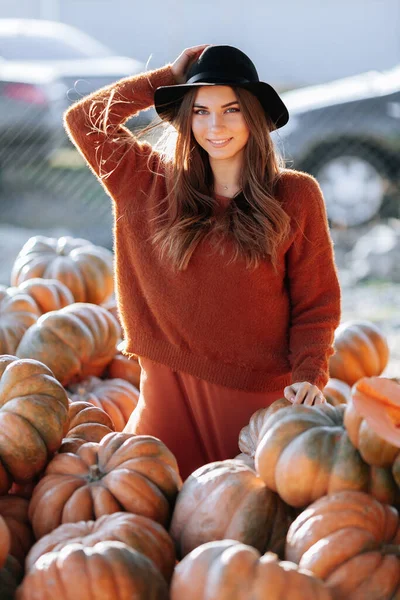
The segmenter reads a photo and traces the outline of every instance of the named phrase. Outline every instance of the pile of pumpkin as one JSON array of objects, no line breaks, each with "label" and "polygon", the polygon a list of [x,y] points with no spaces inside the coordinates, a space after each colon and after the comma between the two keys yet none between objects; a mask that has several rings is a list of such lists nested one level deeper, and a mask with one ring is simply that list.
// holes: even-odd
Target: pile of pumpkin
[{"label": "pile of pumpkin", "polygon": [[400,598],[400,450],[374,430],[359,407],[375,399],[400,402],[399,382],[381,376],[390,355],[385,337],[372,323],[347,323],[338,329],[330,365],[331,379],[324,391],[328,404],[311,407],[290,405],[284,398],[255,413],[238,438],[239,456],[200,467],[183,483],[174,456],[158,438],[134,435],[123,431],[137,403],[140,369],[138,362],[121,355],[121,331],[113,297],[112,253],[81,239],[33,237],[22,249],[11,273],[11,288],[0,287],[0,600],[129,600],[277,600],[283,598],[305,600],[387,600]]}]

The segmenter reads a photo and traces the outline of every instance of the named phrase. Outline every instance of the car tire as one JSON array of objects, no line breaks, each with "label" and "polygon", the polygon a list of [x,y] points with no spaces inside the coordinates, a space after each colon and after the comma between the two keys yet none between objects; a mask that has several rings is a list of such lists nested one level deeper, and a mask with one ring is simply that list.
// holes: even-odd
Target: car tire
[{"label": "car tire", "polygon": [[324,196],[329,221],[333,226],[348,227],[361,225],[370,221],[379,215],[385,200],[390,184],[390,179],[384,159],[372,150],[368,149],[350,149],[346,151],[343,147],[329,150],[324,149],[324,156],[308,170],[315,176],[321,186]]}]

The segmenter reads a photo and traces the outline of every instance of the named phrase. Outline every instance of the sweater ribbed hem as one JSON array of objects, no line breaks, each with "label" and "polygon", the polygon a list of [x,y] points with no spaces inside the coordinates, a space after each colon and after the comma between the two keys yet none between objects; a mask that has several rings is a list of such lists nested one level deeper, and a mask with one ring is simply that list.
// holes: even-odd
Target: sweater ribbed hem
[{"label": "sweater ribbed hem", "polygon": [[[135,335],[135,339],[128,344],[123,351],[124,354],[142,356],[165,365],[175,371],[181,371],[215,384],[234,389],[251,392],[267,392],[282,391],[287,386],[291,384],[291,372],[288,371],[276,376],[271,376],[270,372],[254,370],[233,364],[223,363],[201,356],[192,354],[168,343]],[[279,359],[275,360],[279,368]]]}]

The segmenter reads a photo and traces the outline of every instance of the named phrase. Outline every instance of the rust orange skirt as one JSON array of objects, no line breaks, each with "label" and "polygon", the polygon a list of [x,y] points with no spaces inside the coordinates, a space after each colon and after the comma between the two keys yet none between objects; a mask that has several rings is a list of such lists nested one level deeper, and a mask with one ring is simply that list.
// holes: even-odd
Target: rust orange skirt
[{"label": "rust orange skirt", "polygon": [[240,451],[238,447],[238,436],[241,429],[248,423],[251,416],[258,409],[269,405],[277,399],[283,396],[283,390],[265,393],[246,392],[210,383],[186,373],[173,371],[168,367],[140,356],[139,361],[142,369],[139,402],[124,430],[129,433],[153,435],[161,439],[176,457],[183,480],[197,468],[211,461],[222,460],[236,456]]}]

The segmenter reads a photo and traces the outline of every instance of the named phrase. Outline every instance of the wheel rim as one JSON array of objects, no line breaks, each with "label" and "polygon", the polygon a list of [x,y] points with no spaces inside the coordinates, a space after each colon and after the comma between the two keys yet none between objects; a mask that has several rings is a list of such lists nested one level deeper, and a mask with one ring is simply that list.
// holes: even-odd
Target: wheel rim
[{"label": "wheel rim", "polygon": [[316,175],[324,195],[328,216],[332,223],[344,226],[352,226],[365,223],[378,213],[383,201],[385,190],[385,181],[379,171],[368,161],[356,156],[342,156],[331,160],[318,170]]}]

